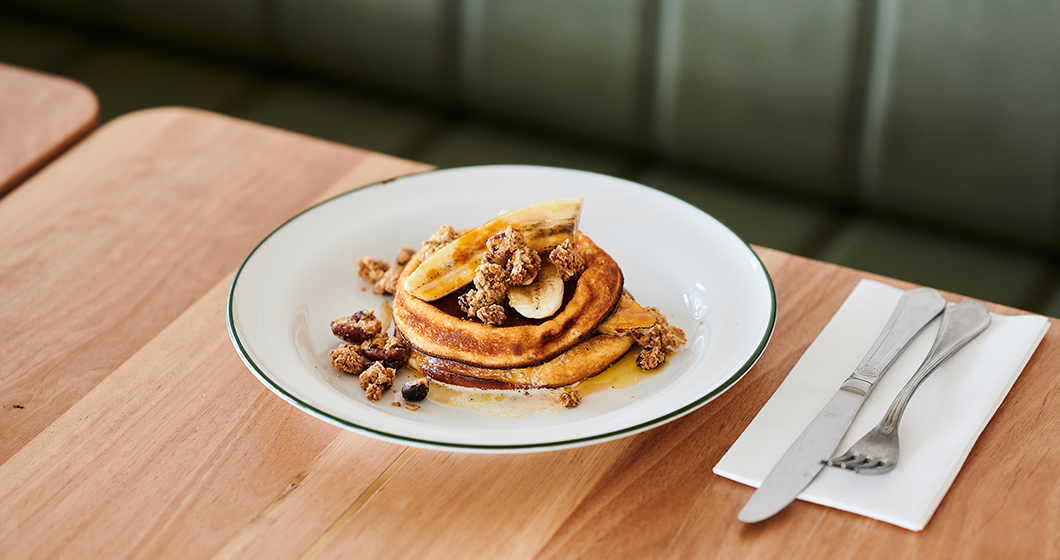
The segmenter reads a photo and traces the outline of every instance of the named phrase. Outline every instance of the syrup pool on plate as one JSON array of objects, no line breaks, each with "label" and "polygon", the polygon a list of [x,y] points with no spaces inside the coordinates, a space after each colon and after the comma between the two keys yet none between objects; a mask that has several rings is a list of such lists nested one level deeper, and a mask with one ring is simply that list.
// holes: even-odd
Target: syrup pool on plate
[{"label": "syrup pool on plate", "polygon": [[[635,344],[624,356],[606,370],[569,388],[510,390],[488,390],[450,385],[432,380],[427,399],[441,405],[470,410],[491,416],[514,418],[531,416],[539,411],[562,412],[566,409],[560,400],[560,393],[570,390],[577,390],[583,397],[606,390],[623,390],[635,385],[664,369],[665,365],[648,372],[637,367],[636,359],[641,349]],[[410,361],[409,368],[415,370],[415,365]]]}]

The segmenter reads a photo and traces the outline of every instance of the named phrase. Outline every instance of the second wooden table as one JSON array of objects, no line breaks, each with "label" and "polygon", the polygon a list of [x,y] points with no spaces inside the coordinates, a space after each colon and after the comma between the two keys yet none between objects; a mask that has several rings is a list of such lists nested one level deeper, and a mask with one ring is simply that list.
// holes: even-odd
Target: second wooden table
[{"label": "second wooden table", "polygon": [[85,86],[68,79],[0,63],[0,197],[72,145],[95,127],[98,115],[98,102],[94,93]]}]

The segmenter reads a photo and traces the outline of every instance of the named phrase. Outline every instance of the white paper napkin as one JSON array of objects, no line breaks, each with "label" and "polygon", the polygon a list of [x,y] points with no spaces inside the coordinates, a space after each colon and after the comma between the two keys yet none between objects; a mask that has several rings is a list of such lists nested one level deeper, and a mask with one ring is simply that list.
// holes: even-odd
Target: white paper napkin
[{"label": "white paper napkin", "polygon": [[[917,390],[904,414],[900,427],[901,455],[896,469],[882,476],[863,475],[828,467],[799,495],[800,499],[856,513],[916,531],[924,529],[964,462],[976,440],[1005,397],[1049,327],[1049,320],[1040,316],[1004,316],[992,314],[990,327],[938,368]],[[714,469],[714,473],[757,488],[775,464],[856,367],[884,327],[903,291],[874,281],[862,280],[787,376],[783,383]],[[893,399],[926,357],[941,323],[936,317],[907,348],[881,380],[852,423],[838,450],[844,451],[879,422]]]}]

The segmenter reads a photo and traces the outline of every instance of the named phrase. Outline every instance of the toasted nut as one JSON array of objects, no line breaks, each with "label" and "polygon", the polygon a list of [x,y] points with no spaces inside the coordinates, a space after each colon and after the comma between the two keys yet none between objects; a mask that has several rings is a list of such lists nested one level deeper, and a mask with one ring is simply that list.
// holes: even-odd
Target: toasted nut
[{"label": "toasted nut", "polygon": [[389,337],[379,336],[361,345],[364,355],[367,360],[372,362],[381,361],[385,367],[395,369],[399,369],[406,366],[411,353],[410,349],[399,337]]},{"label": "toasted nut", "polygon": [[357,344],[373,338],[381,332],[382,324],[375,316],[374,312],[370,310],[365,310],[357,312],[350,316],[332,321],[331,328],[334,335],[347,342]]},{"label": "toasted nut", "polygon": [[410,381],[404,384],[402,388],[402,397],[407,401],[417,402],[423,400],[428,395],[429,389],[429,378],[425,377],[416,380]]}]

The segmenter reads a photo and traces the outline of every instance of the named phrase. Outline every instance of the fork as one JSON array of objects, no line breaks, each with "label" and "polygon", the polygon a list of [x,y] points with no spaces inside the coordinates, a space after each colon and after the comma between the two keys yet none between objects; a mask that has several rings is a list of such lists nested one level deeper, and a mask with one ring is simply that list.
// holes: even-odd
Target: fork
[{"label": "fork", "polygon": [[915,373],[898,394],[879,424],[854,444],[847,452],[822,461],[826,465],[865,474],[883,474],[895,469],[899,455],[898,427],[904,411],[916,389],[937,367],[986,329],[990,323],[990,315],[983,304],[972,301],[966,301],[950,306],[945,310],[939,332],[927,357]]}]

